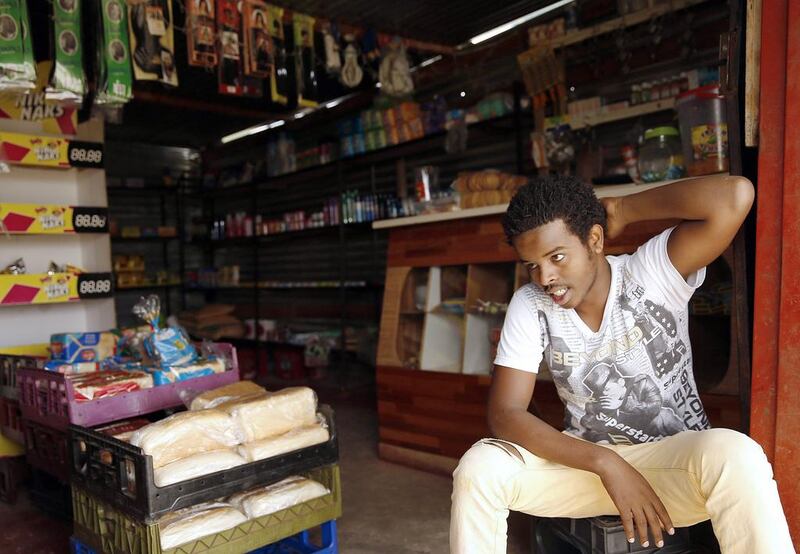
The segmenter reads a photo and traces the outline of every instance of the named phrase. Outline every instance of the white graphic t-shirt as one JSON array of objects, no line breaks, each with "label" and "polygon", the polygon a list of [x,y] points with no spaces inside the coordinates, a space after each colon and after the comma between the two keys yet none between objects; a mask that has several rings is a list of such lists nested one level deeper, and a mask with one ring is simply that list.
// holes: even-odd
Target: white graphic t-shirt
[{"label": "white graphic t-shirt", "polygon": [[673,229],[669,229],[642,245],[633,255],[607,256],[612,275],[610,290],[600,329],[594,333],[573,310],[560,308],[539,286],[528,284],[516,291],[510,303],[503,327],[495,364],[536,373],[542,360],[548,365],[565,408],[565,431],[598,444],[636,444],[656,441],[684,430],[702,430],[710,427],[694,381],[688,326],[688,300],[705,279],[705,268],[691,275],[687,283],[672,264],[667,253],[667,241]]}]

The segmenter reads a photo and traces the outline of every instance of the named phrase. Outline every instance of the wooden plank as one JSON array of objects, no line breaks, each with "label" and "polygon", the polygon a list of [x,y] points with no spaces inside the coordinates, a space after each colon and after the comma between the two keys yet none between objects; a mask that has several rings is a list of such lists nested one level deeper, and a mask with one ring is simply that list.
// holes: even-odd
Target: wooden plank
[{"label": "wooden plank", "polygon": [[666,99],[640,104],[623,109],[605,113],[594,113],[575,115],[569,116],[569,124],[571,128],[575,130],[638,117],[645,115],[674,109],[675,103],[675,98],[670,98]]},{"label": "wooden plank", "polygon": [[747,0],[745,60],[745,95],[744,104],[745,108],[744,131],[745,147],[757,147],[759,143],[758,129],[759,125],[760,77],[761,36],[762,28],[762,0]]},{"label": "wooden plank", "polygon": [[678,11],[702,3],[708,0],[672,0],[671,2],[648,8],[586,28],[566,34],[550,41],[550,45],[554,48],[559,48],[578,43],[597,36],[643,23],[661,15],[674,11]]},{"label": "wooden plank", "polygon": [[378,448],[379,457],[383,460],[403,465],[428,472],[451,476],[458,464],[458,459],[419,451],[390,444],[379,441]]}]

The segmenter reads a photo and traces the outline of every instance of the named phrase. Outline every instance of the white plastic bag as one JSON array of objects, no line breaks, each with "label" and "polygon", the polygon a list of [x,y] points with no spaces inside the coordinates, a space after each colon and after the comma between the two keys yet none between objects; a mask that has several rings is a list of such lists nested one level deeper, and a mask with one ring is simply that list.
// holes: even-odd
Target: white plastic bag
[{"label": "white plastic bag", "polygon": [[298,476],[293,476],[271,485],[236,494],[229,498],[229,503],[244,513],[251,519],[274,513],[292,506],[317,498],[324,496],[330,492],[325,486],[313,480]]},{"label": "white plastic bag", "polygon": [[238,447],[239,454],[249,462],[266,459],[286,453],[291,452],[310,446],[327,442],[330,436],[326,425],[318,424],[298,428],[281,435],[243,444]]},{"label": "white plastic bag", "polygon": [[197,477],[245,464],[248,461],[232,449],[227,449],[196,454],[178,460],[155,469],[154,476],[156,486],[162,487]]},{"label": "white plastic bag", "polygon": [[242,512],[227,503],[212,502],[198,505],[167,514],[159,520],[160,540],[162,550],[167,550],[188,542],[193,541],[205,536],[236,527],[249,519]]}]

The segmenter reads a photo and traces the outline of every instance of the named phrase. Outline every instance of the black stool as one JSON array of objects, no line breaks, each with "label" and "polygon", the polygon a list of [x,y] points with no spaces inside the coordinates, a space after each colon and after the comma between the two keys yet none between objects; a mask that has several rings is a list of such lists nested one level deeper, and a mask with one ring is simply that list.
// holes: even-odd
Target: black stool
[{"label": "black stool", "polygon": [[551,518],[533,518],[531,530],[532,554],[687,554],[721,554],[709,520],[688,528],[676,528],[675,535],[664,534],[664,547],[656,548],[650,536],[650,547],[644,548],[638,542],[628,543],[620,518],[616,516],[600,516],[586,519]]}]

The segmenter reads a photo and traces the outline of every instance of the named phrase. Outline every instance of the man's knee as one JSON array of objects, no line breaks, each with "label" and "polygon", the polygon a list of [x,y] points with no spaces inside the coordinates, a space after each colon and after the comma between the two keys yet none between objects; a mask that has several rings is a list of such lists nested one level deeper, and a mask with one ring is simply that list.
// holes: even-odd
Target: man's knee
[{"label": "man's knee", "polygon": [[704,464],[716,465],[728,472],[733,472],[740,478],[761,477],[766,473],[771,479],[771,467],[761,446],[747,435],[733,430],[720,428],[702,432],[702,455]]},{"label": "man's knee", "polygon": [[521,455],[512,444],[490,439],[484,439],[471,447],[461,459],[453,475],[454,481],[454,494],[461,493],[470,493],[480,490],[485,492],[496,491],[515,472],[524,466]]}]

